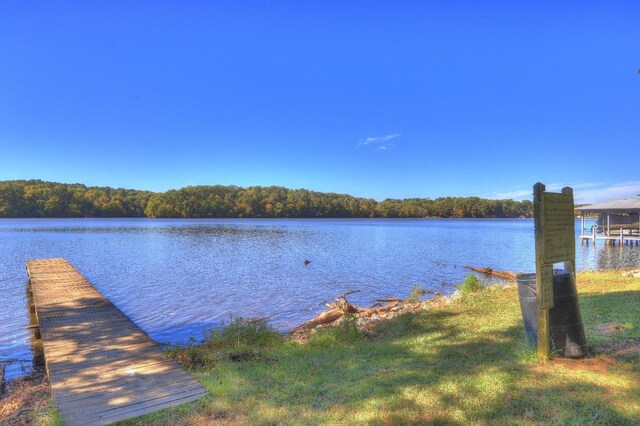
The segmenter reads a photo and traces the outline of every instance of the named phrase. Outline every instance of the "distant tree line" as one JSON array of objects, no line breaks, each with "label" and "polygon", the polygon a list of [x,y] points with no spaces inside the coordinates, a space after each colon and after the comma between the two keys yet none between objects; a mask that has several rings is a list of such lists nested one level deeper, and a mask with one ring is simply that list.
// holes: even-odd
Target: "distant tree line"
[{"label": "distant tree line", "polygon": [[153,193],[146,191],[91,187],[79,184],[65,184],[33,180],[20,180],[16,181],[0,181],[0,217],[26,217],[30,218],[39,217],[144,217],[146,206]]},{"label": "distant tree line", "polygon": [[117,189],[106,187],[90,187],[80,184],[65,184],[33,180],[18,180],[14,181],[0,181],[0,218],[29,217],[139,217],[162,218],[418,218],[422,217],[503,218],[532,217],[532,205],[531,201],[496,200],[473,197],[456,197],[396,199],[389,199],[379,202],[373,199],[359,198],[344,194],[324,193],[300,189],[294,190],[276,186],[264,187],[257,186],[245,188],[234,186],[192,186],[160,193],[139,190]]}]

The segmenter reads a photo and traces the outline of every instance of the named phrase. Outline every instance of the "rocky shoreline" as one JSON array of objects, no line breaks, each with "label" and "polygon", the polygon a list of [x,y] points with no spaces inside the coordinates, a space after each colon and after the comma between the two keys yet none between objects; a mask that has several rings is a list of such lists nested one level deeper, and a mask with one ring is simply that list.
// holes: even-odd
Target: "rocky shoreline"
[{"label": "rocky shoreline", "polygon": [[49,383],[44,371],[40,370],[35,370],[26,376],[13,379],[7,382],[4,387],[4,392],[0,396],[0,424],[5,425],[29,425],[48,424],[47,417],[51,411],[52,401]]}]

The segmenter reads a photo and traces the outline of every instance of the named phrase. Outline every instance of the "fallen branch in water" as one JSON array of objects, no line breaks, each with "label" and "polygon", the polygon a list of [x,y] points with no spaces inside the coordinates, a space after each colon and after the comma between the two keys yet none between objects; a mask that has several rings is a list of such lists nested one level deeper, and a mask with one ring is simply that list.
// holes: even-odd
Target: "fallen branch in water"
[{"label": "fallen branch in water", "polygon": [[[385,299],[377,299],[375,304],[370,308],[357,308],[359,309],[357,313],[359,317],[366,316],[370,316],[376,314],[386,313],[390,311],[397,306],[402,300],[395,298],[387,298]],[[380,302],[384,302],[389,304],[380,306]]]},{"label": "fallen branch in water", "polygon": [[468,269],[475,272],[481,273],[490,277],[494,277],[510,281],[516,281],[516,273],[509,271],[505,271],[495,270],[489,267],[480,268],[471,266],[464,266],[464,268]]},{"label": "fallen branch in water", "polygon": [[[352,314],[359,318],[365,317],[369,317],[375,314],[379,315],[388,313],[402,301],[401,299],[393,298],[377,299],[375,305],[369,308],[361,308],[350,303],[346,298],[347,295],[358,291],[352,291],[343,294],[329,304],[325,303],[325,307],[329,308],[312,319],[293,329],[292,332],[296,333],[311,329],[321,325],[328,324],[340,319],[345,315]],[[386,305],[379,305],[382,303],[386,303]]]},{"label": "fallen branch in water", "polygon": [[[295,312],[298,312],[298,310],[294,309],[285,312],[281,312],[261,317],[250,318],[246,320],[249,324],[256,323],[266,321],[274,318],[279,316]],[[304,310],[307,311],[311,311],[320,306],[325,306],[331,309],[338,299],[343,299],[346,303],[346,296],[352,294],[360,292],[362,290],[350,290],[340,295],[332,304],[328,304],[326,300],[312,307]],[[349,309],[347,306],[342,309]],[[381,301],[388,299],[379,299]],[[300,326],[296,328],[303,327]]]}]

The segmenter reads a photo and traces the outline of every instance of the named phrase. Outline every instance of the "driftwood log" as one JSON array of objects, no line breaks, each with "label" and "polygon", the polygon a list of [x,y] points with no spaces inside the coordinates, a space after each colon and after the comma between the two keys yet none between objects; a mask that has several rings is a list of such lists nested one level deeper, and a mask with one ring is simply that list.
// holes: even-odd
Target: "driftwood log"
[{"label": "driftwood log", "polygon": [[475,272],[481,273],[490,277],[494,277],[510,281],[516,281],[516,273],[509,271],[505,271],[495,270],[489,267],[482,268],[471,266],[464,266],[464,268],[468,269]]},{"label": "driftwood log", "polygon": [[325,303],[327,309],[314,318],[293,329],[292,332],[296,333],[311,329],[320,325],[329,324],[343,317],[344,315],[351,314],[357,317],[369,317],[375,314],[384,314],[389,312],[401,302],[401,299],[393,298],[377,299],[375,304],[369,308],[362,308],[352,304],[347,300],[346,296],[358,291],[353,291],[343,294],[329,304]]}]

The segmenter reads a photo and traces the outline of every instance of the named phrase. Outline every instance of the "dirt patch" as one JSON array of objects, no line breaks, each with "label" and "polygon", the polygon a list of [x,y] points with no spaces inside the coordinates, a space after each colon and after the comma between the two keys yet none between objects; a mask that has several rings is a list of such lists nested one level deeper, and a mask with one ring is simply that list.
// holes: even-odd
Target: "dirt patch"
[{"label": "dirt patch", "polygon": [[46,420],[38,418],[51,406],[50,389],[48,381],[42,372],[36,372],[27,376],[15,379],[6,383],[3,395],[0,399],[0,424],[5,425],[33,425],[44,424]]},{"label": "dirt patch", "polygon": [[630,341],[625,342],[619,342],[607,345],[599,348],[603,353],[615,359],[621,359],[634,357],[640,355],[640,341]]},{"label": "dirt patch", "polygon": [[636,342],[623,347],[618,349],[612,352],[612,356],[617,357],[630,357],[635,356],[640,354],[640,342]]},{"label": "dirt patch", "polygon": [[640,355],[640,341],[633,341],[631,342],[620,342],[597,348],[598,355],[591,355],[580,359],[560,358],[556,358],[547,363],[542,363],[534,367],[534,371],[541,373],[546,373],[559,368],[574,371],[581,371],[602,374],[607,374],[612,365],[620,368],[627,369],[628,367],[618,361]]},{"label": "dirt patch", "polygon": [[560,358],[554,359],[551,364],[557,368],[562,368],[568,370],[576,371],[593,372],[601,374],[606,374],[611,366],[615,364],[615,360],[607,356],[598,356],[590,358],[574,359]]},{"label": "dirt patch", "polygon": [[608,335],[621,331],[623,331],[625,328],[622,324],[614,322],[610,323],[605,323],[598,326],[595,331],[599,334],[602,335]]},{"label": "dirt patch", "polygon": [[231,413],[230,413],[223,410],[209,414],[198,413],[188,417],[187,419],[178,421],[172,424],[176,426],[230,426],[244,423],[244,421],[240,421]]},{"label": "dirt patch", "polygon": [[[558,372],[565,371],[571,371],[578,374],[593,374],[605,376],[609,375],[613,371],[621,365],[614,359],[607,355],[599,355],[595,356],[590,356],[579,359],[556,358],[546,363],[542,363],[532,368],[536,373],[541,374],[540,383],[546,379],[541,376],[554,377]],[[601,391],[603,396],[613,395],[617,392],[616,388],[612,386],[603,386]]]}]

